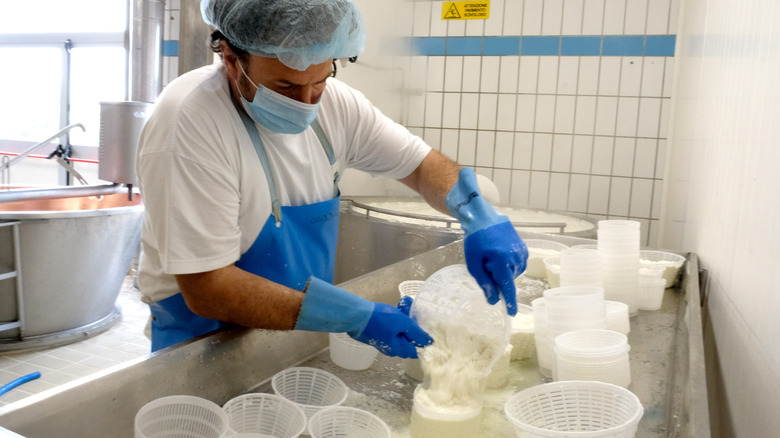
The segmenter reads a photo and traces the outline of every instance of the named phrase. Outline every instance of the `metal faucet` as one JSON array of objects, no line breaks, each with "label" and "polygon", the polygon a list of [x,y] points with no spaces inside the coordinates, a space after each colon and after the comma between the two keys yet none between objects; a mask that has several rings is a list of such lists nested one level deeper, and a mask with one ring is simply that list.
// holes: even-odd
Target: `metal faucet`
[{"label": "metal faucet", "polygon": [[10,166],[23,159],[39,148],[46,145],[53,140],[60,137],[75,127],[80,127],[82,131],[86,131],[86,128],[80,123],[75,123],[67,126],[47,139],[30,147],[12,159],[3,162],[0,166],[0,173],[10,168]]}]

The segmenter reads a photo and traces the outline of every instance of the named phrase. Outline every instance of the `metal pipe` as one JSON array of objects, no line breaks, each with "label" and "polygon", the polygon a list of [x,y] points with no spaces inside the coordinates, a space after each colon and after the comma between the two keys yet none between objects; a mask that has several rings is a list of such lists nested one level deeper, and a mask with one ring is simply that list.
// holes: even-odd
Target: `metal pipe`
[{"label": "metal pipe", "polygon": [[131,8],[132,20],[130,26],[130,85],[129,95],[131,101],[139,101],[153,103],[162,88],[162,60],[163,26],[165,14],[164,0],[133,0]]},{"label": "metal pipe", "polygon": [[0,165],[0,171],[3,171],[11,167],[10,166],[24,158],[39,148],[47,144],[52,140],[61,136],[65,133],[76,127],[80,127],[82,131],[86,131],[86,128],[80,123],[75,123],[67,126],[52,136],[45,140],[32,146],[21,153],[17,156],[10,160]]},{"label": "metal pipe", "polygon": [[103,185],[81,186],[70,186],[47,188],[25,189],[16,189],[0,191],[0,203],[4,203],[34,199],[52,199],[76,197],[109,195],[119,193],[124,193],[131,189],[119,184],[105,184]]}]

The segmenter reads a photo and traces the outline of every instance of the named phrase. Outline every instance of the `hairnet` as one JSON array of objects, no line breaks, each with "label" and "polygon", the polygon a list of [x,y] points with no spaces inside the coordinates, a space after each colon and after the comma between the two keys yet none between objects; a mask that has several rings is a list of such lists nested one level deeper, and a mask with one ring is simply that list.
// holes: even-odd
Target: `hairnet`
[{"label": "hairnet", "polygon": [[352,0],[201,0],[201,11],[205,22],[218,30],[236,47],[258,56],[277,58],[288,67],[298,70],[304,70],[310,66],[332,59],[357,56],[365,47],[365,28],[359,12]]}]

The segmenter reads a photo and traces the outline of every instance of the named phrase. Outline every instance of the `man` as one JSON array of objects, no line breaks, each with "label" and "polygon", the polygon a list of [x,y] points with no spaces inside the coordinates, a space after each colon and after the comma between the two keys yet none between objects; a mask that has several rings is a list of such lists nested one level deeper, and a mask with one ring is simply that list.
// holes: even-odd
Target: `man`
[{"label": "man", "polygon": [[433,341],[413,320],[393,306],[367,301],[330,284],[333,277],[339,206],[338,170],[350,167],[397,179],[420,193],[431,205],[458,218],[465,229],[467,264],[493,304],[503,295],[510,315],[516,312],[514,278],[524,270],[528,252],[512,226],[480,196],[472,170],[462,169],[382,114],[358,92],[330,76],[332,60],[357,56],[364,48],[365,32],[360,16],[352,0],[203,0],[201,6],[204,20],[215,28],[211,45],[223,61],[186,74],[171,83],[160,96],[139,141],[138,173],[146,208],[139,286],[152,311],[152,350],[157,350],[218,328],[223,322],[268,329],[345,332],[391,356],[416,357],[416,349]]}]

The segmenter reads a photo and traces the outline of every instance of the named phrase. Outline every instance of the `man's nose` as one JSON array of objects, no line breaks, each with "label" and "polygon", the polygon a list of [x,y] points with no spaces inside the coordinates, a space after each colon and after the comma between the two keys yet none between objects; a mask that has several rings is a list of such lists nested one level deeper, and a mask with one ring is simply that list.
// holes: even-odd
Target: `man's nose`
[{"label": "man's nose", "polygon": [[311,86],[303,86],[299,90],[298,96],[296,96],[296,100],[303,103],[310,104],[315,104],[319,101],[321,94],[315,87]]}]

